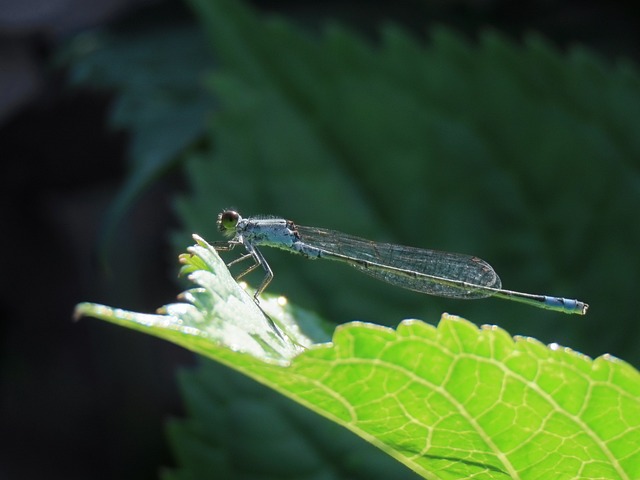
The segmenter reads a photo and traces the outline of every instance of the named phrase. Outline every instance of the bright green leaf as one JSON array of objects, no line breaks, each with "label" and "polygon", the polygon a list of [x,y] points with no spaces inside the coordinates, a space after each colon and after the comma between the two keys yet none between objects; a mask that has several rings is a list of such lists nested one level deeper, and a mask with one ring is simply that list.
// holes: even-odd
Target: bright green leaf
[{"label": "bright green leaf", "polygon": [[187,415],[185,419],[171,421],[168,428],[169,438],[179,469],[175,471],[177,480],[207,478],[213,470],[218,478],[293,478],[301,480],[325,479],[378,480],[412,480],[418,478],[416,474],[349,431],[270,389],[251,380],[239,373],[211,361],[204,361],[199,368],[181,372],[180,385],[186,408]]},{"label": "bright green leaf", "polygon": [[631,479],[640,477],[640,374],[628,364],[607,355],[594,360],[558,345],[547,347],[531,338],[512,338],[499,327],[480,328],[457,317],[444,315],[437,328],[416,320],[403,321],[396,330],[357,321],[337,328],[331,343],[315,343],[304,329],[319,319],[287,307],[282,299],[271,298],[261,303],[267,318],[248,293],[237,285],[214,249],[196,235],[197,243],[181,258],[190,279],[198,285],[181,296],[188,302],[168,305],[157,315],[139,314],[88,303],[78,305],[76,314],[93,316],[164,338],[236,369],[356,433],[424,477],[436,479],[471,478],[616,478]]}]

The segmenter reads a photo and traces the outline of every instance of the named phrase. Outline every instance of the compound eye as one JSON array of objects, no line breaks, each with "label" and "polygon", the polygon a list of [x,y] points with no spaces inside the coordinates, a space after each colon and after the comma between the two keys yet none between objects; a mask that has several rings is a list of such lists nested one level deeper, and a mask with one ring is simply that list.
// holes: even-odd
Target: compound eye
[{"label": "compound eye", "polygon": [[221,213],[218,217],[218,226],[221,231],[231,231],[235,230],[237,224],[240,218],[240,216],[236,211],[228,210]]}]

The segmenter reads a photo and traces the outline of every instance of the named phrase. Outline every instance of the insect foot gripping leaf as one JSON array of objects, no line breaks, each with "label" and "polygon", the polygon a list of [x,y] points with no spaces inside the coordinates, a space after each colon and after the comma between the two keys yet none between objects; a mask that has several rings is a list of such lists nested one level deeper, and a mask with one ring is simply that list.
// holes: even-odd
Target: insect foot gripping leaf
[{"label": "insect foot gripping leaf", "polygon": [[[230,275],[225,265],[213,248],[198,236],[194,235],[197,244],[189,248],[189,253],[181,255],[180,259],[183,264],[181,272],[198,286],[181,293],[180,298],[185,302],[167,305],[158,310],[158,314],[137,313],[89,303],[79,304],[76,308],[75,316],[90,316],[102,319],[166,339],[192,350],[224,361],[227,353],[248,354],[260,360],[285,364],[312,342],[300,330],[293,320],[289,309],[283,307],[281,299],[265,299],[259,308],[249,293],[242,289]],[[224,358],[217,358],[216,351]]]},{"label": "insect foot gripping leaf", "polygon": [[625,362],[606,355],[594,360],[558,345],[546,346],[531,338],[513,338],[499,327],[479,327],[461,318],[444,315],[437,328],[417,320],[403,321],[396,330],[366,323],[350,323],[337,328],[332,343],[319,344],[300,332],[315,324],[320,333],[318,318],[269,299],[261,303],[272,322],[259,309],[249,294],[240,289],[212,247],[196,236],[197,244],[181,257],[184,272],[197,286],[181,295],[188,303],[167,305],[159,315],[138,314],[92,304],[79,304],[75,314],[93,316],[159,336],[234,368],[354,432],[427,479],[473,479],[542,478],[565,479],[640,479],[640,373]]}]

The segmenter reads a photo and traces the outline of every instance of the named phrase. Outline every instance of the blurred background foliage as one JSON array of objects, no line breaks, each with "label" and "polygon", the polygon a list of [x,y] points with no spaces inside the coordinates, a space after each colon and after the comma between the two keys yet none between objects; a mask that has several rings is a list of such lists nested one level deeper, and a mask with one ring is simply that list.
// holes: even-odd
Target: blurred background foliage
[{"label": "blurred background foliage", "polygon": [[[443,310],[483,323],[499,323],[513,332],[535,336],[545,342],[556,341],[592,355],[608,352],[637,363],[634,292],[640,265],[631,253],[640,237],[640,224],[629,217],[631,206],[640,204],[636,168],[640,150],[636,119],[640,108],[640,76],[630,61],[608,63],[581,46],[562,53],[537,33],[527,34],[520,43],[508,39],[494,29],[481,29],[473,42],[449,28],[431,26],[426,40],[391,22],[373,40],[332,22],[313,34],[282,18],[261,16],[240,3],[226,0],[191,0],[202,29],[175,27],[136,29],[135,37],[126,32],[80,36],[70,46],[67,59],[73,80],[120,91],[110,116],[115,127],[131,129],[131,176],[120,198],[125,200],[178,159],[184,167],[187,186],[175,205],[183,233],[174,239],[178,251],[188,245],[191,231],[216,241],[215,215],[231,205],[247,216],[259,214],[282,215],[302,224],[330,227],[372,239],[474,254],[487,259],[498,271],[506,288],[579,298],[591,304],[589,316],[571,318],[496,300],[464,302],[430,298],[391,288],[336,265],[306,261],[278,252],[265,252],[277,275],[269,288],[338,322],[360,319],[393,325],[407,316],[436,321]],[[611,234],[622,227],[625,235]]]},{"label": "blurred background foliage", "polygon": [[[127,133],[125,178],[107,212],[68,229],[65,243],[84,253],[76,261],[84,282],[101,271],[87,269],[89,244],[100,241],[99,256],[113,274],[101,287],[80,289],[74,301],[95,300],[144,311],[172,300],[175,255],[191,243],[189,236],[194,231],[211,241],[220,240],[214,221],[221,208],[235,207],[244,215],[280,215],[302,224],[331,228],[377,240],[478,255],[493,265],[508,289],[578,298],[592,305],[587,317],[570,317],[500,300],[452,301],[402,291],[330,262],[312,262],[277,251],[263,251],[277,276],[268,289],[337,323],[358,319],[393,326],[406,317],[436,323],[443,310],[481,324],[497,324],[514,334],[531,335],[546,343],[557,342],[592,356],[610,353],[638,366],[640,358],[635,292],[640,279],[639,172],[640,77],[636,65],[639,27],[636,7],[606,2],[581,3],[533,1],[517,6],[502,1],[308,2],[268,2],[252,6],[232,0],[189,0],[187,10],[176,2],[144,9],[105,28],[85,29],[50,51],[77,89],[106,92],[110,128]],[[124,384],[140,382],[130,371],[132,362],[158,382],[152,342],[130,357],[108,345],[122,342],[123,333],[92,325],[91,342],[101,353],[85,352],[102,375],[111,368]],[[124,402],[133,423],[153,393],[161,397],[166,387],[146,388],[139,384],[138,402]],[[133,455],[148,440],[150,429],[138,429],[128,454]],[[77,131],[59,135],[59,141],[81,144],[83,136]],[[24,362],[5,360],[3,369],[13,375]],[[129,463],[148,460],[123,459],[123,472],[136,477]],[[7,412],[21,401],[14,392],[3,409]],[[75,218],[83,210],[66,206],[66,216]],[[133,351],[142,339],[125,340]],[[171,462],[148,458],[150,466]],[[246,279],[257,285],[261,272]],[[93,392],[85,391],[88,412]],[[237,432],[237,444],[250,441]],[[103,414],[113,409],[103,401]]]}]

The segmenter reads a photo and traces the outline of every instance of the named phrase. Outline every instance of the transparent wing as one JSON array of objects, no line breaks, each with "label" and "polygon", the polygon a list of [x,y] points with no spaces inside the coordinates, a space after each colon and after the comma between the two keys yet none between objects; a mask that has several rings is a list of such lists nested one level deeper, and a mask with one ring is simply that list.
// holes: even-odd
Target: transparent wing
[{"label": "transparent wing", "polygon": [[325,257],[345,262],[371,276],[397,286],[415,291],[438,296],[465,299],[475,299],[488,297],[496,293],[482,288],[501,289],[501,282],[497,274],[489,264],[477,257],[461,254],[430,250],[385,243],[379,243],[331,230],[312,227],[296,226],[302,242],[325,252]]}]

